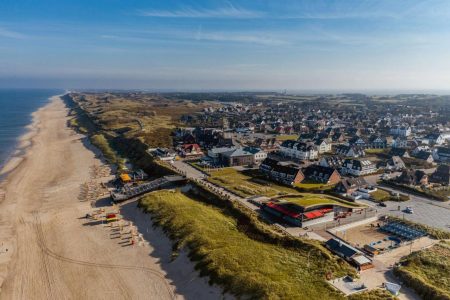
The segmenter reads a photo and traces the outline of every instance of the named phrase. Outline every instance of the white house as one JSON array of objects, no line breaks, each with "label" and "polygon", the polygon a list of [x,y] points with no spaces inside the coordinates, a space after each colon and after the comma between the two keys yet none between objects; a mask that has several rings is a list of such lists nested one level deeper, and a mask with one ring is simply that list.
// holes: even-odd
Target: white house
[{"label": "white house", "polygon": [[392,146],[394,148],[407,148],[408,146],[408,139],[407,141],[406,137],[399,136],[393,141]]},{"label": "white house", "polygon": [[411,127],[409,126],[397,126],[390,129],[390,133],[391,135],[407,137],[411,135]]},{"label": "white house", "polygon": [[285,140],[280,146],[280,153],[284,156],[301,160],[313,160],[318,158],[319,151],[315,145],[310,143],[306,143],[298,142],[294,140]]},{"label": "white house", "polygon": [[342,169],[341,169],[344,174],[347,174],[357,176],[361,176],[371,174],[376,172],[377,170],[376,165],[372,162],[368,160],[348,159],[346,159],[343,164]]},{"label": "white house", "polygon": [[250,152],[254,153],[254,162],[257,164],[259,164],[267,158],[267,152],[264,151],[259,148],[252,148],[256,150]]},{"label": "white house", "polygon": [[330,152],[331,152],[332,146],[331,148],[331,143],[328,142],[324,139],[319,139],[315,141],[315,145],[317,146],[319,154]]},{"label": "white house", "polygon": [[446,140],[445,140],[444,136],[438,133],[433,133],[426,135],[423,140],[428,142],[427,144],[439,145],[443,145],[444,144]]}]

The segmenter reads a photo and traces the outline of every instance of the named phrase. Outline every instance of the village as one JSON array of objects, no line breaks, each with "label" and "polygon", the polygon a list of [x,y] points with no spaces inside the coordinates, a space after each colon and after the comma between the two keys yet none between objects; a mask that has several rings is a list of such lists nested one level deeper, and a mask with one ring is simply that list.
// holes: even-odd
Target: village
[{"label": "village", "polygon": [[126,168],[118,169],[115,179],[106,183],[114,210],[94,210],[90,218],[100,218],[116,232],[122,233],[124,224],[130,227],[131,244],[144,242],[130,224],[121,219],[120,204],[140,197],[152,191],[163,189],[194,189],[192,182],[222,198],[237,202],[255,213],[265,222],[279,228],[286,235],[320,241],[332,253],[348,262],[359,273],[358,278],[346,277],[328,280],[330,284],[346,296],[381,287],[397,296],[407,289],[393,273],[394,266],[406,255],[431,247],[440,241],[428,228],[435,228],[443,232],[450,232],[449,204],[450,194],[450,123],[448,107],[425,111],[416,106],[388,102],[381,105],[373,101],[357,101],[357,105],[330,101],[319,102],[266,101],[217,102],[212,106],[204,106],[201,111],[181,115],[179,124],[170,131],[172,145],[167,147],[149,145],[145,152],[156,164],[170,171],[172,175],[155,177],[128,163]]}]

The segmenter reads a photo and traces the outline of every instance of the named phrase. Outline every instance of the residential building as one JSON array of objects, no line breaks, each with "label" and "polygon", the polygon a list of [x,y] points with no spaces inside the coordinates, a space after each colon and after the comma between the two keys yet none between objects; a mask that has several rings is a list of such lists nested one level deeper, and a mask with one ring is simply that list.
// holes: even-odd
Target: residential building
[{"label": "residential building", "polygon": [[428,144],[435,145],[441,145],[445,143],[445,138],[439,133],[431,133],[427,135],[426,135],[423,140],[427,140],[428,142]]},{"label": "residential building", "polygon": [[446,186],[450,185],[450,166],[442,164],[438,166],[436,170],[431,174],[429,178],[429,182],[433,183],[437,183]]},{"label": "residential building", "polygon": [[387,148],[387,140],[385,137],[381,137],[376,135],[372,135],[369,139],[367,144],[367,148],[378,149],[382,149]]},{"label": "residential building", "polygon": [[346,174],[356,176],[362,176],[374,173],[377,171],[376,165],[372,162],[368,160],[352,159],[346,159],[343,164],[342,169],[341,169],[343,174]]},{"label": "residential building", "polygon": [[236,147],[218,147],[208,150],[208,155],[212,160],[214,164],[220,164],[221,162],[221,158],[222,154],[229,152],[234,152],[232,151],[236,150]]},{"label": "residential building", "polygon": [[433,150],[433,156],[434,160],[442,162],[450,162],[450,147],[438,147]]},{"label": "residential building", "polygon": [[339,155],[346,157],[352,157],[354,158],[363,157],[365,156],[365,152],[363,148],[353,145],[354,146],[341,145],[337,145],[335,148],[335,152],[338,156]]},{"label": "residential building", "polygon": [[179,152],[181,156],[187,159],[197,159],[203,156],[204,154],[199,145],[195,143],[193,144],[182,144],[179,148]]},{"label": "residential building", "polygon": [[316,146],[312,143],[308,143],[298,142],[294,140],[285,140],[280,146],[280,153],[284,156],[301,160],[313,160],[318,158],[319,153]]},{"label": "residential building", "polygon": [[349,145],[352,146],[356,146],[362,149],[366,148],[367,146],[367,144],[363,137],[357,136],[353,136],[348,142]]},{"label": "residential building", "polygon": [[390,129],[390,134],[395,136],[399,136],[406,137],[410,136],[412,131],[410,126],[397,126]]},{"label": "residential building", "polygon": [[412,155],[415,158],[426,161],[426,162],[433,163],[434,161],[434,160],[433,156],[431,152],[423,151],[419,151]]},{"label": "residential building", "polygon": [[402,160],[400,156],[392,156],[391,158],[386,161],[386,165],[384,167],[389,170],[398,171],[400,171],[406,168],[405,162]]},{"label": "residential building", "polygon": [[319,154],[326,153],[327,153],[331,152],[332,146],[331,148],[331,143],[330,143],[325,139],[317,139],[314,143],[317,147]]},{"label": "residential building", "polygon": [[395,156],[406,158],[409,158],[410,156],[409,151],[407,149],[403,148],[392,148],[389,153],[388,155],[392,157]]},{"label": "residential building", "polygon": [[229,152],[225,152],[220,155],[222,163],[225,165],[230,166],[236,166],[251,165],[255,163],[254,158],[255,152],[250,148],[251,149],[245,148],[238,148],[234,150]]},{"label": "residential building", "polygon": [[274,181],[287,185],[291,185],[297,183],[299,183],[303,181],[305,177],[303,173],[298,166],[290,164],[283,164],[283,163],[271,158],[267,158],[259,165],[259,170],[268,178]]},{"label": "residential building", "polygon": [[420,170],[407,169],[409,170],[404,170],[401,175],[398,176],[395,180],[397,183],[414,186],[427,185],[428,185],[428,175],[424,172]]},{"label": "residential building", "polygon": [[338,171],[336,169],[328,167],[317,165],[310,165],[303,170],[303,174],[304,174],[306,180],[322,183],[327,184],[335,184],[339,182],[341,178]]},{"label": "residential building", "polygon": [[363,188],[367,188],[368,184],[364,178],[365,177],[357,177],[355,178],[345,178],[340,181],[336,186],[335,189],[337,192],[346,194],[350,195],[358,190],[358,189]]},{"label": "residential building", "polygon": [[344,161],[342,157],[334,155],[335,156],[326,156],[321,158],[319,162],[319,165],[326,167],[330,167],[335,169],[339,169],[341,168]]},{"label": "residential building", "polygon": [[392,143],[392,148],[407,148],[408,146],[408,141],[406,137],[403,137],[399,136],[394,139]]}]

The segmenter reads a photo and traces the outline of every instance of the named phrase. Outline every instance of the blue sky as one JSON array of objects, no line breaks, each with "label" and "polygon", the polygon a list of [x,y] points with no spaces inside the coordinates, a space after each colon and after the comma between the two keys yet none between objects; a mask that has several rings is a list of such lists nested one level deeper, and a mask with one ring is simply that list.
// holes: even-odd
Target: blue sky
[{"label": "blue sky", "polygon": [[175,89],[182,90],[215,89],[363,90],[450,90],[450,1],[379,0],[375,1],[292,0],[206,1],[73,0],[69,1],[55,0],[0,0],[0,87],[122,88]]}]

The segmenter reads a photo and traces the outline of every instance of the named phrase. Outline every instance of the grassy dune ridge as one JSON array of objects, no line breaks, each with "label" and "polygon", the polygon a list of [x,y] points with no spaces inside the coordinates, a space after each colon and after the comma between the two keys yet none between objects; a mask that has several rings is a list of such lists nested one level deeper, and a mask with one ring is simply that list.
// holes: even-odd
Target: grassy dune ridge
[{"label": "grassy dune ridge", "polygon": [[197,261],[197,266],[203,275],[209,275],[212,282],[220,284],[228,291],[236,295],[246,295],[254,298],[277,299],[339,299],[343,298],[325,282],[325,273],[329,270],[339,274],[344,269],[335,262],[327,259],[313,250],[309,255],[307,251],[296,251],[276,245],[254,240],[239,230],[239,224],[235,219],[227,215],[224,211],[189,198],[179,192],[159,191],[150,194],[141,200],[140,205],[152,214],[153,220],[165,230],[173,240],[177,241],[177,247],[187,247],[193,260]]},{"label": "grassy dune ridge", "polygon": [[417,293],[423,297],[423,299],[438,300],[446,300],[450,299],[450,242],[441,242],[428,249],[412,253],[412,254],[402,259],[401,266],[395,268],[395,274],[403,279],[407,285],[415,289]]}]

